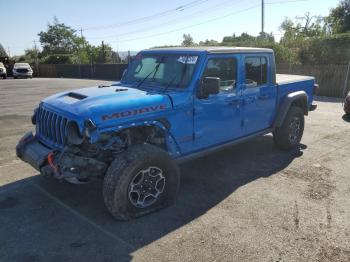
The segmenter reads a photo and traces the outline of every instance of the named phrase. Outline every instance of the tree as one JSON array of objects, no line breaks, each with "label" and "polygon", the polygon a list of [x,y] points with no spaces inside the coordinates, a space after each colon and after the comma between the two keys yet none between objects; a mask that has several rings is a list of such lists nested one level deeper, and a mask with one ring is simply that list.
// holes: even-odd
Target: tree
[{"label": "tree", "polygon": [[103,48],[102,44],[98,46],[88,45],[87,45],[85,50],[88,56],[90,64],[91,63],[120,63],[121,59],[118,53],[114,51],[110,45],[106,44],[103,45]]},{"label": "tree", "polygon": [[195,44],[193,40],[193,37],[189,34],[183,34],[183,39],[182,46],[186,46],[186,47],[190,46],[194,46]]},{"label": "tree", "polygon": [[225,36],[222,41],[221,45],[228,46],[241,46],[256,47],[269,45],[274,43],[274,38],[272,34],[262,33],[261,32],[259,36],[254,36],[250,35],[247,33],[242,33],[239,37],[234,34],[231,36]]},{"label": "tree", "polygon": [[[345,11],[350,5],[346,6],[346,2],[350,4],[350,0],[343,0],[339,6],[331,11],[329,16],[326,19],[318,16],[311,16],[310,13],[306,13],[303,17],[296,18],[294,21],[288,18],[284,20],[280,28],[285,32],[280,42],[281,46],[288,48],[283,53],[292,51],[290,58],[295,58],[295,62],[305,64],[346,64],[350,57],[350,30],[343,26],[338,25],[346,25],[346,14],[350,15],[350,11]],[[346,32],[347,29],[348,33],[339,33],[343,31]]]},{"label": "tree", "polygon": [[201,46],[218,46],[219,44],[219,42],[215,40],[211,40],[207,39],[204,41],[200,41],[199,44]]},{"label": "tree", "polygon": [[329,16],[328,15],[327,20],[328,26],[329,26],[332,33],[345,33],[350,31],[350,0],[342,0],[336,8],[332,9],[331,10]]},{"label": "tree", "polygon": [[85,38],[77,36],[76,31],[70,27],[65,25],[64,23],[60,23],[58,19],[55,16],[52,24],[49,23],[46,31],[43,31],[38,34],[40,38],[40,42],[43,48],[42,55],[44,57],[44,61],[50,63],[83,63],[82,58],[87,59],[86,53],[83,54],[83,50],[85,45],[87,45]]},{"label": "tree", "polygon": [[289,47],[300,47],[303,43],[305,39],[316,37],[320,37],[325,36],[326,32],[324,24],[324,19],[319,16],[313,16],[309,14],[311,13],[307,13],[302,17],[297,17],[294,21],[289,18],[285,18],[280,27],[280,29],[285,33],[281,39],[281,43]]},{"label": "tree", "polygon": [[34,64],[36,61],[38,54],[36,49],[34,48],[30,48],[32,49],[25,49],[25,54],[21,56],[19,56],[16,60],[16,61],[21,62],[28,62],[26,63]]},{"label": "tree", "polygon": [[8,56],[6,51],[0,42],[0,57],[7,57]]},{"label": "tree", "polygon": [[294,21],[289,18],[285,18],[280,27],[280,29],[284,32],[283,36],[280,41],[280,44],[283,48],[279,50],[285,50],[280,55],[284,57],[284,60],[290,60],[294,63],[312,63],[313,59],[310,58],[314,56],[310,54],[318,50],[315,50],[312,49],[314,45],[312,44],[314,39],[322,39],[326,37],[327,33],[323,17],[310,15],[310,13],[306,13],[304,16],[295,18]]}]

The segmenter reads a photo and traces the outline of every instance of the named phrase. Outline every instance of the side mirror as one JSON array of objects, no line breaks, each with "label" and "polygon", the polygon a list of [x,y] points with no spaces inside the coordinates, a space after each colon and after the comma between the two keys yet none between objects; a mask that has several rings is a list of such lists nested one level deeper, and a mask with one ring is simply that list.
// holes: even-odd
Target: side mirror
[{"label": "side mirror", "polygon": [[207,77],[203,78],[201,85],[199,89],[199,98],[208,98],[209,95],[214,94],[218,94],[220,89],[220,78],[214,77]]}]

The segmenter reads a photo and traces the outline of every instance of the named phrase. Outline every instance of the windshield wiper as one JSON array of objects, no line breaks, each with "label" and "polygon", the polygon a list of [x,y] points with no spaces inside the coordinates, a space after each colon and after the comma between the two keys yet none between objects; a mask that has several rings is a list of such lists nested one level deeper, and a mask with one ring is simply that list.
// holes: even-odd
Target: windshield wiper
[{"label": "windshield wiper", "polygon": [[145,81],[146,80],[153,74],[153,79],[156,74],[160,65],[163,61],[164,60],[164,56],[162,56],[159,61],[156,65],[154,69],[145,77],[138,83],[137,88],[141,86]]},{"label": "windshield wiper", "polygon": [[[187,55],[185,62],[181,75],[181,77],[179,81],[176,86],[177,89],[179,86],[182,82],[187,69],[187,65],[188,57]],[[166,86],[163,91],[164,94],[167,90],[173,83],[178,76],[178,74],[176,74]]]}]

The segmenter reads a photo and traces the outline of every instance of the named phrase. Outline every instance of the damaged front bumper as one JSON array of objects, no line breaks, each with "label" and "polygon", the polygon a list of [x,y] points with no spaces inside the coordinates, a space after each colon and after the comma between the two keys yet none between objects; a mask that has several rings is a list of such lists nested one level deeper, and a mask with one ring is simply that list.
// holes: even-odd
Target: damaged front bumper
[{"label": "damaged front bumper", "polygon": [[29,164],[44,175],[52,176],[58,179],[64,179],[72,183],[81,183],[88,182],[91,178],[96,177],[103,176],[107,169],[108,165],[101,161],[88,157],[78,155],[67,147],[65,150],[59,151],[51,149],[42,144],[30,131],[22,137],[16,147],[16,153],[18,157]]},{"label": "damaged front bumper", "polygon": [[28,132],[22,137],[16,147],[16,151],[17,157],[18,157],[25,162],[29,163],[29,164],[37,170],[40,171],[41,167],[47,162],[47,158],[49,154],[53,152],[53,150],[41,144],[31,132]]}]

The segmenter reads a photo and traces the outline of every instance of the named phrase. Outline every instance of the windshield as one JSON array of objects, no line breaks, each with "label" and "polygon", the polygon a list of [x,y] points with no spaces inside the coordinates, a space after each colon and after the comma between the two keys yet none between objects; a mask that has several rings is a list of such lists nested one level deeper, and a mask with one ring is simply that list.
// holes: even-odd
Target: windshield
[{"label": "windshield", "polygon": [[198,56],[178,54],[166,54],[162,53],[158,54],[145,54],[139,53],[131,63],[129,66],[127,71],[122,80],[122,82],[136,82],[140,86],[143,84],[149,84],[161,86],[165,88],[171,87],[180,88],[185,88],[190,82],[198,60]]},{"label": "windshield", "polygon": [[14,67],[16,68],[17,67],[25,67],[29,68],[30,67],[28,63],[15,63]]}]

